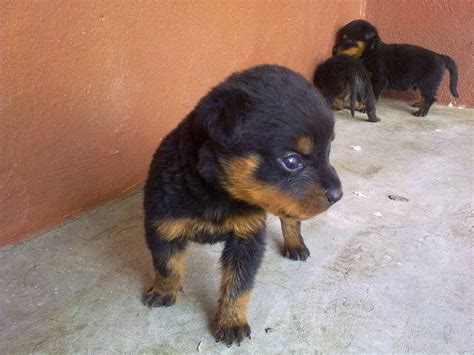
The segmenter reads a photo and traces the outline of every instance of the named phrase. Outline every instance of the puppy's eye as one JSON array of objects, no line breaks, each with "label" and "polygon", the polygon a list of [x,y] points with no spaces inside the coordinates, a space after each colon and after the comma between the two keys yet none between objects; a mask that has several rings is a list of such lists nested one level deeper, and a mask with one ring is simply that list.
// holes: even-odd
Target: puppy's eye
[{"label": "puppy's eye", "polygon": [[281,162],[284,168],[289,171],[295,171],[301,169],[305,165],[303,165],[301,157],[297,154],[292,153],[282,158],[281,157]]}]

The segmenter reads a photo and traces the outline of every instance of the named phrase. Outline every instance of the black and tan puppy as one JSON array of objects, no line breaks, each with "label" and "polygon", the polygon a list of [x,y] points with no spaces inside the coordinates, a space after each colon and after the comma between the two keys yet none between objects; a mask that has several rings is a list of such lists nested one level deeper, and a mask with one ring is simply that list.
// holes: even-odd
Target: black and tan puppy
[{"label": "black and tan puppy", "polygon": [[356,109],[366,111],[369,122],[377,122],[381,120],[376,116],[375,99],[369,75],[363,64],[359,59],[346,55],[335,55],[319,65],[316,70],[314,77],[314,83],[333,108],[341,110],[348,101],[352,117],[354,117],[354,112]]},{"label": "black and tan puppy", "polygon": [[448,69],[450,76],[450,90],[453,97],[458,97],[457,88],[458,75],[456,63],[449,57],[442,55],[421,47],[407,44],[386,44],[381,40],[375,27],[365,20],[356,20],[349,23],[339,30],[336,39],[336,43],[333,49],[333,53],[345,54],[361,58],[370,73],[374,93],[377,100],[382,91],[386,88],[406,91],[411,89],[419,91],[422,100],[413,106],[420,108],[414,115],[419,116],[426,116],[431,106],[436,100],[436,93],[444,75],[445,70]]},{"label": "black and tan puppy", "polygon": [[216,339],[230,345],[251,334],[247,319],[247,306],[255,276],[264,252],[266,211],[281,217],[287,257],[303,260],[309,255],[299,232],[300,220],[309,218],[324,211],[341,198],[342,192],[339,178],[329,161],[330,146],[334,127],[334,117],[319,93],[307,80],[286,68],[270,65],[263,65],[232,75],[202,98],[195,108],[163,141],[153,157],[144,193],[145,227],[147,243],[152,255],[156,276],[153,286],[145,296],[145,302],[149,307],[169,306],[174,304],[183,287],[186,249],[188,242],[213,243],[223,241],[225,244],[221,259],[223,272],[218,308],[214,324]]}]

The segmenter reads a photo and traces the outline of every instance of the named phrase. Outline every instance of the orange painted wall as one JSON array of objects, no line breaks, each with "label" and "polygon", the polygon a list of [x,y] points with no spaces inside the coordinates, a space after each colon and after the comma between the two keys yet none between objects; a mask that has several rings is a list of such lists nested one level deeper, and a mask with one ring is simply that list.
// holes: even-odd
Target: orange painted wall
[{"label": "orange painted wall", "polygon": [[[453,98],[449,92],[449,72],[446,73],[438,95],[439,102],[444,103],[454,102],[458,105],[474,106],[474,47],[473,43],[474,37],[474,1],[470,0],[367,0],[366,9],[366,19],[376,26],[383,41],[387,43],[408,43],[418,45],[452,57],[458,65],[460,81],[458,85],[459,99]],[[390,93],[390,96],[407,97],[413,98],[413,95],[401,95],[397,93]]]},{"label": "orange painted wall", "polygon": [[262,63],[278,63],[294,69],[310,78],[316,64],[330,53],[335,31],[349,20],[363,16],[366,0],[324,0],[226,1],[222,0],[178,1],[129,1],[3,0],[0,6],[0,245],[11,243],[48,227],[108,199],[118,196],[143,183],[151,156],[162,137],[173,128],[207,91],[233,71]]}]

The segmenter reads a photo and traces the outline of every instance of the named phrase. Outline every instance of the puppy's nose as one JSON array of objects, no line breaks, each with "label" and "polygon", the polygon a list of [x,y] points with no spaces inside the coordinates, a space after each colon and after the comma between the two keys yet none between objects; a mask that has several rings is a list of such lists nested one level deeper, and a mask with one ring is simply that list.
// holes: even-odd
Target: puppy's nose
[{"label": "puppy's nose", "polygon": [[328,189],[325,191],[328,200],[331,205],[334,204],[342,198],[343,194],[342,190],[340,189]]}]

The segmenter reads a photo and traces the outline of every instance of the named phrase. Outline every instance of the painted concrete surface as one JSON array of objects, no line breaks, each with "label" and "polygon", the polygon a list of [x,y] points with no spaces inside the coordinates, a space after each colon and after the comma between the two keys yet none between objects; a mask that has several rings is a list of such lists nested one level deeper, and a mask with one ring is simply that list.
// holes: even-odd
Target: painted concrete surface
[{"label": "painted concrete surface", "polygon": [[0,353],[37,352],[57,353],[75,352],[194,353],[229,353],[388,352],[441,352],[474,351],[474,305],[473,178],[474,174],[473,111],[434,106],[427,119],[410,116],[414,109],[399,101],[382,101],[377,112],[383,121],[376,124],[365,122],[361,113],[354,120],[346,110],[337,114],[337,131],[332,156],[344,186],[345,196],[329,212],[303,223],[303,234],[312,254],[307,262],[295,262],[279,256],[282,239],[277,218],[269,217],[267,252],[258,276],[249,310],[252,339],[230,349],[215,343],[209,329],[209,322],[216,308],[219,281],[218,260],[222,245],[209,246],[195,245],[191,247],[184,294],[175,306],[151,310],[142,305],[142,295],[153,279],[151,261],[144,243],[140,191],[108,204],[33,239],[0,250]]}]

